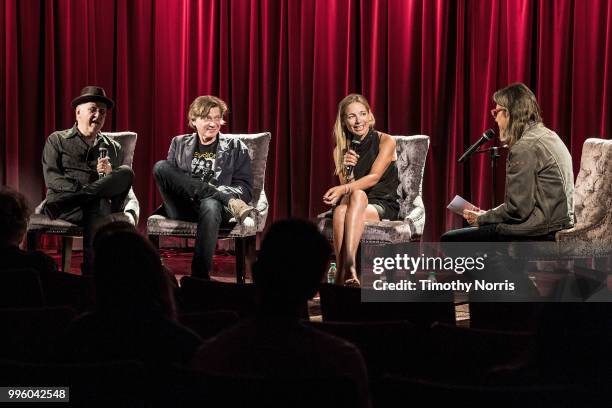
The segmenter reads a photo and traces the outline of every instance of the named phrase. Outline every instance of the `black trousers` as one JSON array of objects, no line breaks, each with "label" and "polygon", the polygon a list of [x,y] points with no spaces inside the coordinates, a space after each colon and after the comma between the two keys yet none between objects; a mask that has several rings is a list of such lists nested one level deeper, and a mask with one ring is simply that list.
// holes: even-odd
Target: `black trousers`
[{"label": "black trousers", "polygon": [[120,212],[131,187],[134,176],[133,170],[128,165],[122,165],[115,169],[108,175],[85,186],[77,192],[62,192],[49,195],[43,211],[52,219],[62,219],[83,227],[84,264],[82,270],[82,274],[91,274],[93,234],[98,224],[106,216],[114,212]]},{"label": "black trousers", "polygon": [[231,196],[218,191],[213,187],[196,178],[193,178],[166,160],[155,163],[153,170],[155,180],[163,200],[165,209],[169,218],[186,221],[197,222],[197,228],[195,244],[195,250],[191,268],[193,276],[208,279],[212,270],[213,256],[221,225],[228,222],[232,216],[227,207]]},{"label": "black trousers", "polygon": [[504,235],[497,232],[496,229],[497,224],[488,224],[483,226],[462,228],[448,231],[441,236],[440,241],[443,242],[505,242],[528,241],[554,241],[556,231],[545,235],[535,236],[514,236]]},{"label": "black trousers", "polygon": [[[507,242],[554,241],[555,232],[539,236],[510,236],[501,234],[496,231],[496,224],[488,224],[483,226],[462,228],[449,231],[443,234],[440,238],[445,255],[454,257],[479,256],[486,253],[488,257],[485,264],[485,269],[479,272],[473,271],[466,273],[467,277],[473,280],[480,279],[491,281],[500,282],[507,280],[515,284],[515,291],[507,295],[504,300],[520,301],[535,300],[539,298],[538,292],[530,281],[527,275],[528,260],[511,256],[508,251],[508,247],[502,243]],[[497,300],[496,294],[485,293],[478,295],[472,295],[471,300]]]}]

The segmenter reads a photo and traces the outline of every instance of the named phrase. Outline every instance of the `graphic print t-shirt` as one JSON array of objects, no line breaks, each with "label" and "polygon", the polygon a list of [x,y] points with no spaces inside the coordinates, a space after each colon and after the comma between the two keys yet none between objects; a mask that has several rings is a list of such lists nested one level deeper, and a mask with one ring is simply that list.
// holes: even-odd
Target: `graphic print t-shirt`
[{"label": "graphic print t-shirt", "polygon": [[214,177],[214,169],[217,151],[218,140],[209,145],[203,145],[198,139],[198,145],[195,150],[191,165],[192,176],[198,178],[207,183]]}]

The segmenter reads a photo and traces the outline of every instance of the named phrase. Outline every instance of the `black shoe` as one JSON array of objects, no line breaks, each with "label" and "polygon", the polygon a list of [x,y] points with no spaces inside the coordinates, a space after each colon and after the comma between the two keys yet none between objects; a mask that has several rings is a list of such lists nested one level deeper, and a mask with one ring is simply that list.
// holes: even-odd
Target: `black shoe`
[{"label": "black shoe", "polygon": [[53,220],[59,217],[59,215],[63,212],[61,207],[59,203],[57,202],[46,202],[43,208],[43,213]]}]

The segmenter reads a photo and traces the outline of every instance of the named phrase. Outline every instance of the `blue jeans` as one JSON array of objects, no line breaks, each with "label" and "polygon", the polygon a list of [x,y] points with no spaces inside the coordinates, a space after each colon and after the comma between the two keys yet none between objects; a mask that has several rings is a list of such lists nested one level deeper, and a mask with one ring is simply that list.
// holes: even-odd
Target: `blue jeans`
[{"label": "blue jeans", "polygon": [[192,276],[207,279],[212,271],[213,256],[221,225],[228,222],[231,216],[227,206],[231,196],[218,192],[215,188],[184,172],[166,160],[156,162],[153,169],[154,177],[164,203],[164,207],[169,218],[186,221],[197,222],[197,228],[194,254],[191,268]]}]

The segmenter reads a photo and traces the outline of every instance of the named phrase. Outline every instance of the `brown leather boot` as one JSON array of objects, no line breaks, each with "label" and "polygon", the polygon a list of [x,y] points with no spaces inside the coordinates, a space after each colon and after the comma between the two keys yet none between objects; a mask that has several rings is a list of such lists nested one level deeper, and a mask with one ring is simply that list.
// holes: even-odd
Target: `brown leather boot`
[{"label": "brown leather boot", "polygon": [[254,210],[254,207],[250,206],[240,199],[229,199],[228,206],[230,211],[238,223],[242,224],[247,217],[249,216],[250,212]]}]

